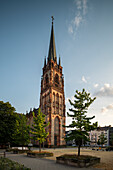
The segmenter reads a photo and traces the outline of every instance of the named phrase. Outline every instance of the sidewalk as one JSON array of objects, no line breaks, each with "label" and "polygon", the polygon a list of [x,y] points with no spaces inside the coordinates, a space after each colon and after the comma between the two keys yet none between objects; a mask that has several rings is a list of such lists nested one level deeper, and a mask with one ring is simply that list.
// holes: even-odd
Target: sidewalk
[{"label": "sidewalk", "polygon": [[93,170],[99,170],[99,169],[88,167],[90,168],[80,168],[70,167],[65,165],[59,164],[57,164],[55,160],[42,159],[41,157],[41,159],[37,158],[30,158],[23,154],[17,154],[7,153],[6,156],[8,158],[19,163],[24,165],[29,168],[31,168],[31,170],[76,170],[74,169],[79,170],[88,170],[86,169]]}]

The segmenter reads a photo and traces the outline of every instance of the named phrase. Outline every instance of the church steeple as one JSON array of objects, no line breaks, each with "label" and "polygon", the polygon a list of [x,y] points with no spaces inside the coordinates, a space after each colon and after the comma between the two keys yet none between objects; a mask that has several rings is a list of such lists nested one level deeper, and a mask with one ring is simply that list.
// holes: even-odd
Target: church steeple
[{"label": "church steeple", "polygon": [[46,67],[46,57],[45,55],[44,63],[44,67]]},{"label": "church steeple", "polygon": [[59,55],[59,66],[61,66],[61,60]]},{"label": "church steeple", "polygon": [[64,78],[62,72],[63,68],[61,65],[60,55],[59,57],[59,61],[57,61],[56,51],[55,44],[54,31],[54,27],[53,22],[54,18],[52,17],[51,33],[50,40],[48,55],[46,61],[46,56],[44,62],[43,73],[41,79],[41,85],[40,102],[40,106],[42,113],[46,115],[46,123],[50,121],[49,128],[46,129],[49,134],[46,141],[45,142],[46,145],[51,146],[60,146],[65,145],[65,104],[64,85]]},{"label": "church steeple", "polygon": [[49,50],[48,57],[48,61],[53,60],[53,61],[57,61],[56,52],[55,42],[54,33],[53,21],[54,19],[52,15],[52,21],[51,34],[50,41]]}]

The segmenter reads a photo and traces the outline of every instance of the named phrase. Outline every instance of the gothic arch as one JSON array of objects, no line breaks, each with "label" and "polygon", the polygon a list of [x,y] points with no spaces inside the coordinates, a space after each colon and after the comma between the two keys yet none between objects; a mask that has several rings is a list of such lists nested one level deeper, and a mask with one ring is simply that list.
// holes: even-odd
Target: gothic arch
[{"label": "gothic arch", "polygon": [[55,81],[55,85],[58,86],[59,84],[59,76],[56,72],[54,80]]},{"label": "gothic arch", "polygon": [[57,92],[56,96],[56,100],[59,104],[59,94]]},{"label": "gothic arch", "polygon": [[54,120],[54,145],[56,146],[60,145],[60,120],[58,116],[56,116]]},{"label": "gothic arch", "polygon": [[46,74],[45,79],[45,83],[48,84],[49,83],[49,79],[48,74]]}]

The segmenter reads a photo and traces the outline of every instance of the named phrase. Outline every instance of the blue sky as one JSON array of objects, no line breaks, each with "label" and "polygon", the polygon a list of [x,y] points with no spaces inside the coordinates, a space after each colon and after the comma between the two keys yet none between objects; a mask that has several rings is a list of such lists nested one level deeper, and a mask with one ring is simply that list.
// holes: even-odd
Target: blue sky
[{"label": "blue sky", "polygon": [[[5,102],[8,101],[15,107],[17,112],[21,113],[25,113],[31,108],[39,106],[40,90],[40,84],[44,60],[44,56],[48,56],[49,45],[51,26],[51,16],[53,15],[55,19],[54,23],[55,41],[56,45],[57,57],[61,56],[61,63],[63,67],[63,71],[65,80],[65,94],[67,111],[69,107],[68,98],[72,99],[77,89],[81,91],[84,88],[91,93],[92,97],[96,96],[97,98],[88,111],[89,116],[95,115],[96,117],[94,121],[98,121],[98,124],[102,126],[107,125],[113,125],[113,51],[113,0],[107,0],[54,0],[5,0],[1,0],[0,3],[0,100]],[[70,119],[67,119],[67,123],[69,123]]]}]

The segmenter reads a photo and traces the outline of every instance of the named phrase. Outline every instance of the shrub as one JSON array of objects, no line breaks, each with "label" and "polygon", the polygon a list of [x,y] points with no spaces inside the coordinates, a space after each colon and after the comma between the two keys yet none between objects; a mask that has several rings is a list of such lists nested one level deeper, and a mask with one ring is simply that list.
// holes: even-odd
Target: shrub
[{"label": "shrub", "polygon": [[12,161],[7,158],[5,158],[1,157],[0,160],[0,170],[32,170],[30,168],[26,168],[24,165],[20,165],[19,163]]},{"label": "shrub", "polygon": [[27,152],[27,156],[33,157],[31,156],[36,157],[49,157],[53,156],[53,153],[51,152],[41,151],[43,152],[35,151],[29,151],[31,152]]}]

